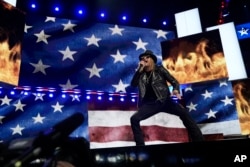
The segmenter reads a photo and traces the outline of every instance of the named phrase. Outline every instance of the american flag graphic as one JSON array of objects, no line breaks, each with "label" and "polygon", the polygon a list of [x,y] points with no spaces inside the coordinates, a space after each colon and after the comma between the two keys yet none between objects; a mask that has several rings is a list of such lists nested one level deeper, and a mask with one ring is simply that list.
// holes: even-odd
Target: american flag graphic
[{"label": "american flag graphic", "polygon": [[15,139],[24,138],[29,138],[36,137],[41,132],[46,131],[50,129],[55,125],[63,121],[72,115],[79,112],[83,114],[84,118],[83,124],[73,131],[71,135],[73,137],[83,137],[89,140],[88,126],[87,103],[86,99],[81,97],[81,95],[69,94],[65,94],[54,92],[49,94],[44,92],[35,92],[22,90],[18,90],[6,89],[2,88],[0,96],[0,125],[1,129],[0,142],[8,142]]},{"label": "american flag graphic", "polygon": [[[187,85],[181,85],[185,105],[187,110],[197,123],[204,135],[221,134],[224,136],[237,135],[241,134],[241,130],[236,108],[231,82],[223,79],[224,80],[216,80],[207,82],[195,83]],[[106,107],[89,108],[88,114],[89,116],[89,122],[90,144],[91,148],[97,148],[121,146],[134,146],[133,135],[130,126],[130,117],[136,110],[136,105],[127,105],[131,108],[119,108],[118,106]],[[141,122],[141,125],[144,132],[145,140],[146,145],[163,144],[169,143],[188,142],[188,134],[181,120],[176,116],[161,112],[148,119]]]},{"label": "american flag graphic", "polygon": [[[148,49],[153,50],[158,58],[158,63],[162,62],[160,41],[175,39],[173,32],[143,28],[98,23],[88,24],[75,20],[41,16],[27,16],[24,31],[24,35],[22,47],[22,60],[19,83],[20,88],[31,87],[31,90],[25,93],[24,89],[18,90],[16,94],[9,94],[9,90],[3,88],[0,97],[0,120],[1,134],[0,138],[2,142],[17,138],[34,136],[39,132],[52,126],[76,112],[83,112],[85,120],[82,126],[76,129],[71,135],[75,137],[83,137],[90,141],[91,148],[99,148],[134,145],[129,119],[136,110],[136,102],[129,102],[86,99],[87,92],[98,92],[94,94],[98,97],[98,93],[105,94],[111,94],[117,97],[136,97],[137,88],[131,88],[129,84],[138,62],[138,55]],[[184,88],[183,96],[186,101],[187,109],[200,126],[204,134],[222,133],[227,134],[240,133],[239,125],[230,82],[226,82],[221,85],[216,82],[212,84],[204,83],[200,85],[195,84]],[[160,113],[150,118],[141,122],[145,135],[146,144],[170,143],[175,142],[188,142],[187,132],[179,118],[165,113]],[[36,88],[51,89],[56,90],[51,98],[48,92],[36,92]],[[61,90],[68,90],[64,97]],[[81,92],[74,95],[74,91]]]},{"label": "american flag graphic", "polygon": [[[125,146],[136,146],[133,137],[132,130],[130,126],[130,118],[135,111],[136,110],[120,110],[110,109],[108,110],[89,110],[88,114],[89,116],[89,123],[90,145],[91,148],[120,147]],[[159,113],[145,120],[141,121],[141,127],[144,133],[144,137],[146,145],[163,144],[169,143],[188,142],[188,135],[186,130],[181,120],[176,116],[170,114],[164,113]]]},{"label": "american flag graphic", "polygon": [[[115,92],[128,94],[130,93],[134,94],[137,90],[129,87],[130,80],[137,65],[138,59],[138,55],[148,49],[153,49],[156,55],[161,55],[160,41],[166,40],[174,38],[174,33],[169,31],[158,30],[134,27],[97,23],[87,23],[76,20],[65,19],[46,16],[26,15],[22,48],[21,66],[19,82],[18,86],[14,94],[9,94],[12,90],[12,86],[1,89],[0,100],[0,122],[1,132],[0,141],[3,142],[19,138],[31,137],[36,135],[40,132],[49,128],[76,112],[80,112],[84,114],[85,121],[82,126],[72,133],[72,137],[83,137],[89,140],[88,117],[88,106],[85,93],[90,91]],[[48,90],[52,90],[53,97],[50,97]],[[161,56],[158,56],[158,62],[161,62]],[[64,98],[62,91],[67,91]]]},{"label": "american flag graphic", "polygon": [[209,82],[205,82],[187,85],[183,90],[183,96],[185,100],[186,107],[193,118],[194,118],[201,128],[204,134],[212,134],[221,133],[224,135],[241,134],[241,131],[237,113],[234,95],[231,81],[227,81],[225,78],[221,80],[216,80]]},{"label": "american flag graphic", "polygon": [[[174,33],[169,31],[157,30],[98,23],[87,23],[75,20],[64,19],[60,19],[52,17],[41,17],[27,16],[23,46],[21,71],[19,85],[23,86],[30,85],[35,86],[59,88],[65,89],[98,90],[108,92],[134,92],[135,90],[129,86],[133,73],[137,66],[138,60],[138,55],[145,51],[146,49],[150,49],[154,51],[156,55],[161,55],[160,41],[166,40],[174,38]],[[161,56],[159,56],[159,63],[161,60]]]}]

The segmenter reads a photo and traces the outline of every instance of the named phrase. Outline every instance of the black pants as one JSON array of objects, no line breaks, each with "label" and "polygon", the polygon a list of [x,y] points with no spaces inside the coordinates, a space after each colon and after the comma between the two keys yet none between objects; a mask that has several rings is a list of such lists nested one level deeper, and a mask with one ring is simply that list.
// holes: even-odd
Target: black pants
[{"label": "black pants", "polygon": [[145,145],[144,140],[144,136],[140,126],[140,121],[144,120],[160,112],[164,112],[176,115],[177,116],[181,119],[188,132],[191,141],[202,141],[203,137],[201,131],[194,120],[192,118],[184,107],[170,98],[169,98],[162,103],[160,102],[151,102],[145,103],[139,106],[139,108],[137,112],[131,116],[130,120],[131,126],[136,144],[137,145]]}]

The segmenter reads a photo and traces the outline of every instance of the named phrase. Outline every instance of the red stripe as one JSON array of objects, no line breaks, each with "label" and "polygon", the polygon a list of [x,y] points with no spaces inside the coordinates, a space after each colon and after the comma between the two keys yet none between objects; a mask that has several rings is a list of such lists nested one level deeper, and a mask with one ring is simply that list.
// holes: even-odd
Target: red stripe
[{"label": "red stripe", "polygon": [[[123,141],[134,141],[132,131],[130,126],[120,126],[118,127],[89,127],[90,141],[91,142],[98,142],[102,143],[102,142]],[[145,141],[152,141],[159,140],[157,141],[176,142],[187,142],[188,140],[188,136],[187,132],[185,128],[173,128],[157,126],[142,126],[142,129],[145,135]]]},{"label": "red stripe", "polygon": [[145,141],[152,141],[157,140],[171,142],[171,141],[176,142],[184,142],[188,141],[188,137],[187,130],[184,128],[173,128],[158,126],[146,126],[142,128],[145,134]]}]

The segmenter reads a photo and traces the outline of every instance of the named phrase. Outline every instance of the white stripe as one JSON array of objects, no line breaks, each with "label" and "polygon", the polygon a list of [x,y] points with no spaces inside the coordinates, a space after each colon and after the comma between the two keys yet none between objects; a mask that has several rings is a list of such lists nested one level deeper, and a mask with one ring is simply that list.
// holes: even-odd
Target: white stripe
[{"label": "white stripe", "polygon": [[231,120],[233,121],[228,121],[212,123],[203,124],[199,124],[199,128],[200,127],[203,134],[216,134],[221,133],[225,136],[226,135],[230,135],[241,134],[241,132],[239,120]]},{"label": "white stripe", "polygon": [[94,142],[90,142],[90,147],[91,149],[102,148],[109,148],[124,147],[135,146],[135,142],[131,141],[132,142],[126,141],[115,141],[111,142],[100,143]]},{"label": "white stripe", "polygon": [[[131,111],[113,110],[102,111],[100,110],[90,110],[92,111],[88,111],[88,122],[90,127],[98,126],[103,127],[112,127],[119,126],[130,125],[130,118],[135,111]],[[151,125],[155,125],[167,127],[181,128],[185,128],[182,122],[179,118],[178,116],[173,115],[166,113],[159,113],[145,120],[141,121],[141,125],[147,126]]]},{"label": "white stripe", "polygon": [[[135,146],[135,142],[131,141],[132,142],[126,141],[114,141],[112,142],[107,142],[103,143],[91,142],[90,145],[90,149],[106,148],[110,148],[125,147],[130,147]],[[174,142],[158,141],[151,141],[149,142],[145,142],[145,145],[154,145],[165,144],[178,143],[180,142]]]}]

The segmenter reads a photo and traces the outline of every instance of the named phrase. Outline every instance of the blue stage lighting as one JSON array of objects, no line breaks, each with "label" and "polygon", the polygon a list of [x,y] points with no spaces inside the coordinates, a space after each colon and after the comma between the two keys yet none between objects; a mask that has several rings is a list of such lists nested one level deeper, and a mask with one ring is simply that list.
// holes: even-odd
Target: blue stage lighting
[{"label": "blue stage lighting", "polygon": [[31,6],[31,8],[35,9],[36,8],[36,4],[32,3]]},{"label": "blue stage lighting", "polygon": [[109,97],[109,101],[113,101],[113,97]]},{"label": "blue stage lighting", "polygon": [[122,20],[127,20],[127,17],[126,16],[122,16]]},{"label": "blue stage lighting", "polygon": [[145,23],[147,23],[147,19],[145,17],[142,21]]},{"label": "blue stage lighting", "polygon": [[61,11],[59,10],[61,9],[57,6],[53,9],[57,12]]},{"label": "blue stage lighting", "polygon": [[131,100],[132,102],[136,102],[135,98],[132,98]]},{"label": "blue stage lighting", "polygon": [[77,11],[75,13],[79,16],[85,15],[87,10],[86,9],[84,6],[80,5],[79,5],[75,7],[75,11]]},{"label": "blue stage lighting", "polygon": [[82,15],[84,13],[83,10],[79,9],[81,10],[78,10],[78,14]]},{"label": "blue stage lighting", "polygon": [[49,97],[51,97],[52,99],[53,95],[52,92],[51,94],[50,92]]},{"label": "blue stage lighting", "polygon": [[101,12],[100,15],[101,18],[104,18],[106,16],[104,12]]},{"label": "blue stage lighting", "polygon": [[122,101],[126,100],[122,97],[120,99],[120,101],[124,102]]}]

